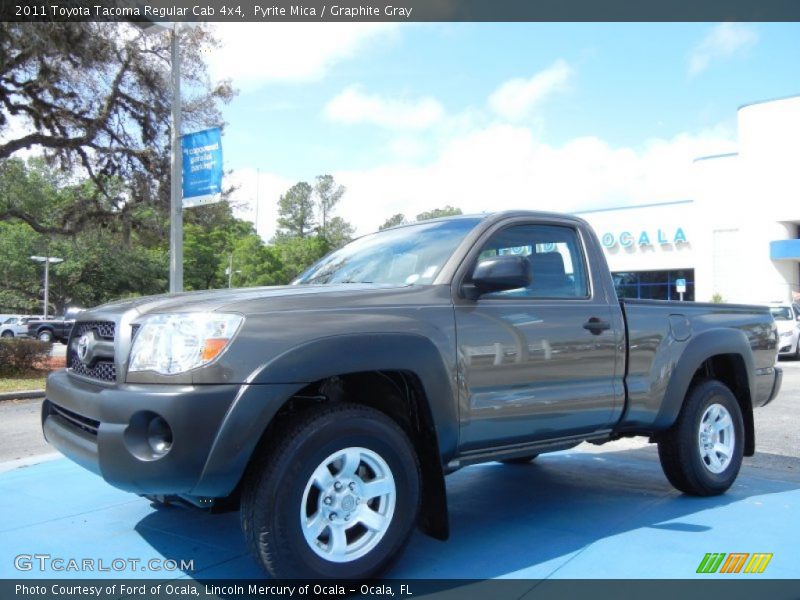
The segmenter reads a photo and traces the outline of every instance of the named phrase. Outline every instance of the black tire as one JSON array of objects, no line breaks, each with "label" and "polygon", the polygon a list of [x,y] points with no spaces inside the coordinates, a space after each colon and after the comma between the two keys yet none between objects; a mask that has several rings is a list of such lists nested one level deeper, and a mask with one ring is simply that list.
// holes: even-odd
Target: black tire
[{"label": "black tire", "polygon": [[[710,496],[724,493],[734,482],[742,464],[744,441],[744,428],[741,410],[737,400],[729,388],[719,381],[707,379],[697,382],[688,392],[681,412],[674,426],[662,436],[658,443],[659,458],[665,475],[673,486],[684,493],[699,496]],[[725,408],[730,415],[733,426],[733,446],[730,459],[724,469],[718,473],[713,472],[702,457],[699,439],[702,418],[708,408],[714,404],[718,404]]]},{"label": "black tire", "polygon": [[37,338],[38,340],[43,342],[50,343],[53,341],[53,335],[52,331],[48,330],[43,330],[38,333]]},{"label": "black tire", "polygon": [[499,461],[503,464],[514,465],[523,465],[528,464],[535,460],[538,456],[538,454],[533,454],[528,456],[506,459]]},{"label": "black tire", "polygon": [[[328,578],[361,579],[374,577],[387,569],[403,550],[416,524],[420,506],[420,468],[414,448],[404,431],[392,420],[376,410],[355,404],[338,403],[320,409],[302,413],[283,426],[274,439],[268,441],[258,452],[245,477],[241,503],[241,522],[249,548],[256,559],[274,578]],[[395,502],[393,514],[375,546],[362,556],[346,562],[336,562],[320,557],[303,535],[301,521],[304,493],[314,471],[332,455],[346,448],[363,448],[376,454],[387,464],[395,484]],[[318,493],[318,503],[324,496]]]},{"label": "black tire", "polygon": [[12,331],[8,330],[2,333],[2,337],[5,338],[12,338],[14,337],[14,333]]}]

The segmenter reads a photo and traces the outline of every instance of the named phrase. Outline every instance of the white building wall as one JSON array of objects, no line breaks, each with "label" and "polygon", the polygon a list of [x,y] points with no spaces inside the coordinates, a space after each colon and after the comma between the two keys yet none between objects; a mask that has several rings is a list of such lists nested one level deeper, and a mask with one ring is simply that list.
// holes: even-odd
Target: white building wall
[{"label": "white building wall", "polygon": [[[770,257],[770,241],[797,238],[800,221],[800,96],[742,107],[738,113],[739,153],[698,159],[693,164],[693,201],[636,206],[580,213],[594,228],[600,238],[608,232],[615,237],[615,244],[605,250],[612,272],[694,269],[696,301],[709,301],[717,294],[726,302],[762,303],[790,299],[792,292],[800,292],[800,269],[796,260],[773,261]],[[630,233],[635,242],[624,248],[618,237],[624,232]],[[687,243],[675,243],[673,238],[679,227],[685,235]],[[637,244],[641,231],[647,232],[652,245]],[[657,242],[658,230],[669,243],[663,244]]]},{"label": "white building wall", "polygon": [[[603,243],[603,236],[612,235],[615,243],[609,247],[604,243],[607,258],[613,271],[630,271],[657,270],[679,268],[693,268],[696,252],[695,248],[696,230],[693,223],[694,202],[688,201],[645,206],[576,213],[589,222]],[[684,237],[688,242],[675,241],[676,234]],[[640,244],[642,233],[646,235],[648,243]],[[631,245],[625,245],[629,238]]]}]

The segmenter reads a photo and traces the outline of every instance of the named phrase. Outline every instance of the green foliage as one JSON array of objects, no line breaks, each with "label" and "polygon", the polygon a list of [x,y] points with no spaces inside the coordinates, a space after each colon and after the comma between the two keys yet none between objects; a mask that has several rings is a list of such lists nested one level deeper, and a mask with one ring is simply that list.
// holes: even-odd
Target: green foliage
[{"label": "green foliage", "polygon": [[443,208],[439,208],[421,213],[416,216],[416,221],[418,222],[442,217],[459,215],[463,214],[460,208],[451,207],[450,205],[447,205]]},{"label": "green foliage", "polygon": [[50,351],[50,344],[36,340],[15,338],[0,338],[0,375],[4,376],[27,372],[40,367],[46,361]]},{"label": "green foliage", "polygon": [[318,236],[303,238],[293,238],[282,241],[274,245],[283,266],[282,273],[282,283],[288,283],[329,252],[331,248],[326,239]]},{"label": "green foliage", "polygon": [[402,213],[397,213],[391,217],[386,220],[379,228],[380,231],[386,229],[407,223],[406,216]]},{"label": "green foliage", "polygon": [[273,241],[277,245],[294,238],[319,237],[325,239],[325,245],[331,250],[341,247],[350,241],[355,231],[353,227],[341,217],[333,216],[333,211],[345,192],[344,186],[338,185],[331,175],[322,175],[317,177],[313,189],[307,182],[300,182],[296,184],[280,197],[279,204],[278,230]]},{"label": "green foliage", "polygon": [[58,240],[50,244],[52,254],[64,258],[64,262],[53,266],[51,274],[50,294],[56,313],[63,313],[68,306],[91,307],[117,298],[162,293],[168,285],[167,274],[168,265],[166,250],[162,247],[149,248],[142,245],[134,238],[133,243],[121,243],[119,233],[92,226],[73,238]]},{"label": "green foliage", "polygon": [[711,302],[714,303],[724,303],[724,300],[720,293],[715,293],[712,295]]},{"label": "green foliage", "polygon": [[314,191],[317,197],[317,203],[320,219],[320,233],[326,236],[326,230],[329,224],[333,210],[344,194],[346,190],[344,186],[336,184],[333,176],[327,174],[325,175],[317,176]]},{"label": "green foliage", "polygon": [[[62,22],[21,23],[0,22],[0,96],[5,110],[0,111],[0,163],[27,151],[44,155],[48,163],[58,167],[59,178],[84,178],[81,186],[57,185],[58,195],[46,180],[33,187],[42,194],[37,198],[26,189],[21,203],[17,195],[0,194],[0,220],[21,219],[39,233],[74,235],[84,228],[102,224],[118,228],[122,222],[135,223],[140,207],[150,207],[166,215],[169,203],[170,123],[171,99],[170,74],[170,40],[173,33],[146,34],[130,23]],[[222,124],[220,105],[229,101],[234,94],[229,82],[211,83],[203,55],[217,44],[208,26],[179,29],[182,50],[183,118],[187,130]]]},{"label": "green foliage", "polygon": [[311,235],[316,225],[314,212],[315,207],[312,188],[307,182],[298,182],[280,197],[278,204],[278,227],[276,239],[282,239],[298,237],[302,238]]},{"label": "green foliage", "polygon": [[[443,208],[438,208],[418,214],[413,222],[419,222],[428,220],[438,218],[463,214],[461,209],[447,205]],[[409,223],[406,217],[403,213],[397,213],[386,220],[378,229],[382,230],[404,224]]]},{"label": "green foliage", "polygon": [[338,249],[351,241],[355,230],[349,223],[339,216],[331,218],[325,228],[320,230],[319,235],[321,238],[325,239],[330,249]]},{"label": "green foliage", "polygon": [[7,308],[12,312],[29,313],[33,314],[39,310],[37,299],[42,282],[39,272],[40,266],[28,257],[38,254],[38,243],[40,236],[23,223],[0,222],[0,308]]},{"label": "green foliage", "polygon": [[232,259],[233,269],[231,280],[233,287],[243,287],[281,285],[286,283],[290,280],[284,273],[284,267],[278,247],[265,245],[261,239],[254,234],[235,240]]}]

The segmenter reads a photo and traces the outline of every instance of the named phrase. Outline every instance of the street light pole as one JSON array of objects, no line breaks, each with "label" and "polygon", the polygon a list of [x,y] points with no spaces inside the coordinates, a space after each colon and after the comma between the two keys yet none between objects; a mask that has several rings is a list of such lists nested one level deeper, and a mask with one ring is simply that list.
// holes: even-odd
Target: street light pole
[{"label": "street light pole", "polygon": [[44,296],[43,317],[46,321],[48,317],[49,303],[49,267],[50,261],[48,256],[44,263],[45,265],[44,292]]},{"label": "street light pole", "polygon": [[49,263],[58,263],[63,262],[64,259],[55,257],[45,256],[31,256],[30,258],[38,262],[43,262],[45,266],[44,281],[44,296],[43,319],[47,321],[49,306]]},{"label": "street light pole", "polygon": [[182,160],[181,135],[181,88],[180,84],[181,62],[177,22],[171,30],[171,81],[172,85],[171,130],[172,135],[171,144],[172,155],[171,160],[170,239],[170,293],[183,292],[183,244],[182,199]]},{"label": "street light pole", "polygon": [[183,231],[182,208],[182,159],[181,136],[181,67],[180,46],[178,32],[181,23],[176,22],[169,24],[146,21],[133,23],[146,34],[162,32],[166,28],[170,29],[171,73],[171,86],[172,90],[171,109],[171,155],[170,176],[171,180],[170,197],[170,242],[169,289],[171,293],[183,291]]}]

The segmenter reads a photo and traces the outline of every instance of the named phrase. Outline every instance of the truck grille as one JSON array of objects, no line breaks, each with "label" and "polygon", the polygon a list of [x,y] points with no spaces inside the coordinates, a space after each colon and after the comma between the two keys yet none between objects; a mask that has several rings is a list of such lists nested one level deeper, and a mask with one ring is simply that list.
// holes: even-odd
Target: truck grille
[{"label": "truck grille", "polygon": [[91,435],[96,436],[99,428],[99,421],[78,414],[57,405],[48,400],[45,400],[46,406],[46,414],[58,416],[66,421],[71,425]]},{"label": "truck grille", "polygon": [[115,323],[107,321],[87,321],[83,322],[76,322],[72,330],[67,351],[67,366],[73,373],[102,381],[111,382],[116,382],[116,366],[113,358],[109,360],[101,360],[97,362],[90,368],[83,364],[73,346],[73,341],[89,331],[93,330],[96,336],[100,338],[113,341],[115,334]]}]

